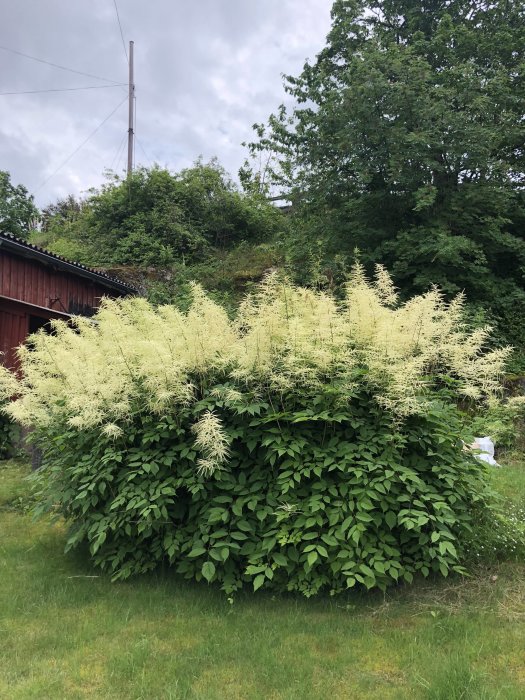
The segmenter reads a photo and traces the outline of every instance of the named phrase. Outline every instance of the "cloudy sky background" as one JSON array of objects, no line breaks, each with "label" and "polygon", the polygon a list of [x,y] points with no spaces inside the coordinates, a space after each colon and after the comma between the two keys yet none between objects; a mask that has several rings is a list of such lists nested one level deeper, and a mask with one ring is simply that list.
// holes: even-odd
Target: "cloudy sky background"
[{"label": "cloudy sky background", "polygon": [[[135,77],[137,104],[136,164],[151,165],[154,161],[175,171],[191,165],[199,155],[206,160],[216,155],[223,166],[235,177],[247,153],[240,143],[252,139],[252,123],[264,121],[285,99],[281,74],[298,74],[307,58],[312,59],[322,49],[329,28],[331,0],[154,0],[116,0],[126,44],[131,38],[135,43]],[[9,170],[13,183],[26,185],[40,207],[70,193],[78,195],[103,182],[106,167],[122,173],[126,162],[127,88],[120,86],[68,92],[0,95],[0,170]],[[57,64],[126,84],[127,64],[113,0],[0,0],[0,45]],[[0,49],[0,93],[104,85],[109,83],[58,69]],[[114,113],[76,154],[64,163],[114,109]]]}]

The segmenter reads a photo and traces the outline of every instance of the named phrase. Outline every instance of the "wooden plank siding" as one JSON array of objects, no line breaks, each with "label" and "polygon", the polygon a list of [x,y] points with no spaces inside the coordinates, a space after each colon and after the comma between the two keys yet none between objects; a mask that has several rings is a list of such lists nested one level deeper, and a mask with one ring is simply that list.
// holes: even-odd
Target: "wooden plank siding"
[{"label": "wooden plank siding", "polygon": [[90,316],[99,305],[101,297],[105,295],[115,296],[105,286],[99,285],[90,280],[76,276],[67,272],[56,270],[49,266],[45,266],[35,260],[18,257],[10,253],[0,252],[0,296],[6,297],[49,309],[71,314],[78,313]]},{"label": "wooden plank siding", "polygon": [[17,370],[16,348],[24,342],[29,334],[39,328],[47,326],[47,320],[58,318],[68,319],[72,315],[92,316],[105,296],[113,298],[136,293],[133,288],[118,280],[63,259],[14,237],[0,232],[0,353],[0,363],[13,370]]},{"label": "wooden plank siding", "polygon": [[15,348],[23,343],[28,334],[29,320],[29,316],[22,307],[0,300],[0,351],[4,354],[0,356],[0,360],[7,368],[16,369],[16,361]]}]

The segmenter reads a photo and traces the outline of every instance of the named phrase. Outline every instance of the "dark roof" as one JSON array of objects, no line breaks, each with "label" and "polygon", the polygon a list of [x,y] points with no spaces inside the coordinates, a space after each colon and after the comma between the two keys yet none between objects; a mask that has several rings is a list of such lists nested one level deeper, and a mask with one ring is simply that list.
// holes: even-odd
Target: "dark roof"
[{"label": "dark roof", "polygon": [[86,278],[108,288],[119,291],[125,294],[137,294],[138,290],[118,279],[75,262],[66,259],[60,256],[25,241],[17,237],[10,233],[0,231],[0,248],[24,257],[37,260],[45,264],[52,265],[54,268]]}]

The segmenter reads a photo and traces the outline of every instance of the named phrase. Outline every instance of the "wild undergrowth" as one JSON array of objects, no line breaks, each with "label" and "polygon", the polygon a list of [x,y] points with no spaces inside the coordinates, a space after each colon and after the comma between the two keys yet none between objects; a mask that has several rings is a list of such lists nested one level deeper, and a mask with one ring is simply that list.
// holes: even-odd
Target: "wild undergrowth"
[{"label": "wild undergrowth", "polygon": [[324,293],[298,288],[272,274],[242,303],[234,321],[198,287],[194,287],[192,304],[186,314],[169,305],[155,309],[143,300],[106,301],[94,321],[78,318],[72,327],[57,321],[54,336],[37,334],[30,350],[21,350],[22,379],[3,373],[4,395],[18,397],[7,409],[10,415],[34,428],[47,456],[41,475],[41,510],[54,509],[71,524],[69,547],[88,541],[94,561],[118,579],[149,570],[167,560],[186,577],[219,582],[228,594],[247,584],[313,595],[323,588],[335,592],[356,585],[379,588],[420,575],[461,571],[469,530],[489,501],[484,465],[463,449],[464,422],[455,405],[459,395],[477,401],[495,393],[507,351],[483,352],[488,328],[469,333],[462,324],[462,297],[447,305],[436,288],[401,305],[388,275],[381,267],[371,283],[357,265],[340,303]]},{"label": "wild undergrowth", "polygon": [[19,430],[17,424],[9,416],[2,412],[3,402],[0,400],[0,460],[14,455],[16,451],[16,443],[19,437]]}]

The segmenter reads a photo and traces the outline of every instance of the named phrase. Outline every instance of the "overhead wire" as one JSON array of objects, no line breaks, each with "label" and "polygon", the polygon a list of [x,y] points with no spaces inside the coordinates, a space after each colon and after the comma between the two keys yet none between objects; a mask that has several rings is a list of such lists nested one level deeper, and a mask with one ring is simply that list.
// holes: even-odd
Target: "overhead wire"
[{"label": "overhead wire", "polygon": [[[117,0],[113,0],[117,20],[127,65],[129,66],[130,60],[126,46],[122,24],[120,18],[117,2]],[[120,163],[120,160],[124,151],[122,143],[119,152],[120,154],[117,159],[116,165],[117,171]],[[133,170],[135,166],[135,147],[133,150],[131,168]],[[136,115],[136,97],[133,95],[133,106],[134,118]],[[136,139],[134,127],[132,133],[134,143]],[[133,121],[133,128],[135,123],[135,118]],[[131,189],[130,191],[130,199],[131,197]],[[124,137],[125,140],[126,135]]]},{"label": "overhead wire", "polygon": [[127,83],[119,83],[112,85],[106,85],[86,86],[82,87],[60,88],[50,89],[32,90],[16,91],[4,92],[0,92],[0,96],[14,95],[35,94],[42,93],[59,92],[76,91],[96,89],[105,89],[125,86]]},{"label": "overhead wire", "polygon": [[124,102],[126,101],[127,97],[124,97],[112,111],[107,116],[71,154],[34,190],[33,194],[35,194],[53,177],[58,173],[60,169],[66,165],[73,157],[99,130],[117,111]]},{"label": "overhead wire", "polygon": [[[10,91],[0,92],[0,96],[74,91],[96,89],[104,87],[123,87],[127,84],[104,77],[81,71],[37,57],[36,57],[6,46],[0,45],[0,49],[7,52],[65,71],[89,77],[109,83],[111,85],[101,86],[91,86],[67,88],[60,88],[36,90]],[[127,98],[126,95],[118,104],[105,118],[75,149],[53,172],[38,185],[33,194],[35,194],[70,161],[83,147],[117,111]],[[129,59],[116,0],[113,0],[121,38],[127,64],[129,64]],[[117,155],[113,158],[112,165],[116,161],[118,167],[126,138],[125,134],[117,151]],[[136,114],[136,98],[134,98],[135,116]],[[146,155],[141,144],[140,146],[145,155]]]},{"label": "overhead wire", "polygon": [[52,66],[59,69],[73,73],[93,78],[118,85],[122,84],[118,81],[113,80],[106,78],[74,69],[42,59],[29,55],[17,50],[12,49],[8,47],[0,45],[0,49],[41,63]]},{"label": "overhead wire", "polygon": [[[134,140],[139,146],[142,152],[151,167],[153,163],[152,159],[148,155],[145,150],[138,138],[136,134],[137,128],[137,100],[135,95],[134,98]],[[134,149],[134,156],[136,153],[136,149]]]},{"label": "overhead wire", "polygon": [[113,0],[115,8],[118,23],[123,46],[126,58],[126,62],[129,63],[129,60],[125,42],[121,23],[120,19],[116,0]]},{"label": "overhead wire", "polygon": [[[118,160],[116,164],[116,170],[117,174],[122,163],[122,168],[120,169],[125,170],[127,165],[126,161],[127,159],[127,154],[125,144],[124,146],[121,150],[121,152]],[[128,192],[130,195],[129,190],[129,185],[128,188]]]},{"label": "overhead wire", "polygon": [[146,152],[142,145],[140,141],[136,138],[136,140],[143,154],[147,160],[150,166],[154,163],[153,162]]},{"label": "overhead wire", "polygon": [[128,134],[124,133],[116,153],[111,162],[110,168],[108,169],[113,170],[114,166],[118,166],[125,143],[127,135]]}]

